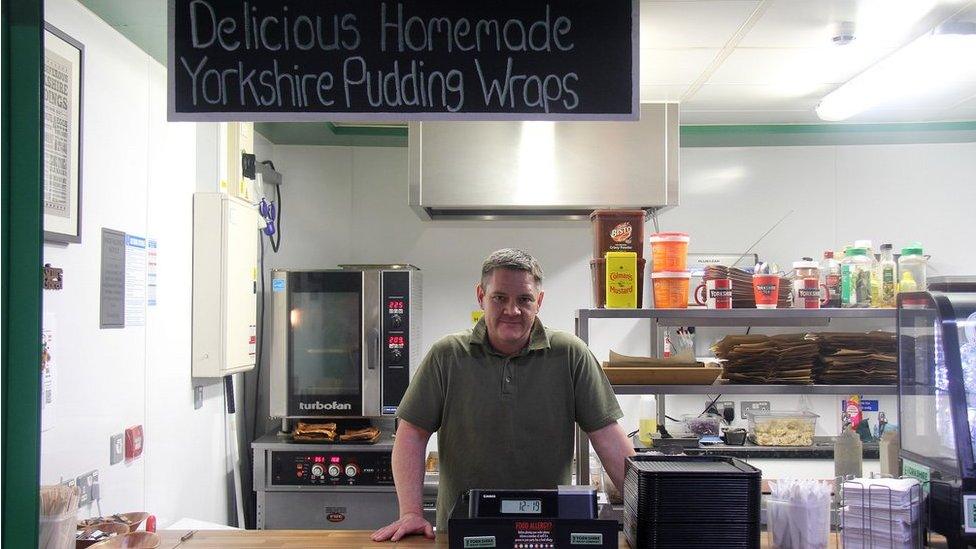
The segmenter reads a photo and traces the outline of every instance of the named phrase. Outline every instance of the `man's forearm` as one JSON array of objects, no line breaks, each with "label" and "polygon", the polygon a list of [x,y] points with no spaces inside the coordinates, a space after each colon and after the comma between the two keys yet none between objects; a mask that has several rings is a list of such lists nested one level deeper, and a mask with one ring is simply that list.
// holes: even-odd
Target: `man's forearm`
[{"label": "man's forearm", "polygon": [[623,492],[623,484],[626,458],[635,454],[632,442],[626,436],[619,423],[615,422],[603,428],[589,433],[589,437],[601,460],[611,480],[621,494]]},{"label": "man's forearm", "polygon": [[408,513],[422,514],[422,502],[424,475],[424,456],[429,435],[414,426],[407,427],[401,422],[394,445],[392,457],[392,466],[401,517]]}]

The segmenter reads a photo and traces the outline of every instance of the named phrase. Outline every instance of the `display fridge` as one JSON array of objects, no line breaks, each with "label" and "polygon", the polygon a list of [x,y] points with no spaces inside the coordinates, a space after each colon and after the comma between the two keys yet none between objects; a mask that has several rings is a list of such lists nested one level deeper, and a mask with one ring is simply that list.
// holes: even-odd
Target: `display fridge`
[{"label": "display fridge", "polygon": [[967,286],[935,285],[943,291],[913,292],[898,294],[899,399],[901,451],[904,473],[922,480],[928,494],[928,525],[930,530],[946,536],[951,547],[965,547],[976,542],[976,398],[976,296]]}]

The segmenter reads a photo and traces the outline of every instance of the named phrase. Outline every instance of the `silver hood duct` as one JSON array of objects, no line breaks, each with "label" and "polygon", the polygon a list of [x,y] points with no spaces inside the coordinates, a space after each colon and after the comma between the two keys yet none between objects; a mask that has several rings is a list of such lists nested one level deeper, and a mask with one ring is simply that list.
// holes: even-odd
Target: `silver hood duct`
[{"label": "silver hood duct", "polygon": [[414,122],[409,124],[409,204],[422,219],[585,219],[592,210],[605,208],[660,210],[678,204],[679,146],[679,109],[677,103],[641,104],[640,122]]}]

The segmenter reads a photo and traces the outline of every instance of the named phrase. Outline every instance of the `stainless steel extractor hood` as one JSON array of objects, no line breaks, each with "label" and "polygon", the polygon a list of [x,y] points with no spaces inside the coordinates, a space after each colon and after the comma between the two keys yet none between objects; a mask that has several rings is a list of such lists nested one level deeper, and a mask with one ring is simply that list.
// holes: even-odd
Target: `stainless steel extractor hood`
[{"label": "stainless steel extractor hood", "polygon": [[409,124],[409,205],[424,219],[582,219],[599,208],[658,209],[678,205],[679,120],[677,103],[641,104],[641,116],[639,122],[415,122]]}]

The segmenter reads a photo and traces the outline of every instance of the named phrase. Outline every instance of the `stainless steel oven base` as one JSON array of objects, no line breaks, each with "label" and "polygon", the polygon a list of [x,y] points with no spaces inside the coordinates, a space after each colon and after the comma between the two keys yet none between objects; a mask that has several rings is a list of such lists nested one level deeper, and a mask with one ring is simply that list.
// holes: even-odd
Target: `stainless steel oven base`
[{"label": "stainless steel oven base", "polygon": [[257,491],[257,529],[320,529],[373,530],[386,525],[398,519],[399,515],[398,505],[395,491],[383,492],[359,492],[351,491],[341,492],[313,491],[298,492],[286,491]]}]

